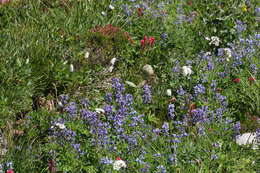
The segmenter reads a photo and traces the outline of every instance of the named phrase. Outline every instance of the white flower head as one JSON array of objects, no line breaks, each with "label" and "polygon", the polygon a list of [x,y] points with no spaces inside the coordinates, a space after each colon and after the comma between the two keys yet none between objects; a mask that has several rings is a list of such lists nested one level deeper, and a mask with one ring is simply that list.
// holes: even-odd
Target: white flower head
[{"label": "white flower head", "polygon": [[227,58],[231,58],[232,57],[232,53],[230,48],[224,48],[224,52],[227,57]]},{"label": "white flower head", "polygon": [[106,16],[106,12],[103,11],[100,13],[104,16]]},{"label": "white flower head", "polygon": [[182,74],[185,76],[193,74],[192,73],[191,66],[183,66],[182,69]]},{"label": "white flower head", "polygon": [[109,9],[114,10],[116,8],[110,4],[109,7]]},{"label": "white flower head", "polygon": [[117,59],[116,58],[112,58],[110,62],[113,66],[114,65]]},{"label": "white flower head", "polygon": [[60,129],[62,129],[62,130],[66,128],[66,126],[62,123],[57,123],[54,125]]},{"label": "white flower head", "polygon": [[212,44],[216,46],[219,46],[220,40],[217,36],[213,36],[212,35],[211,40],[209,44],[212,45]]},{"label": "white flower head", "polygon": [[108,70],[110,73],[113,71],[114,67],[113,65],[109,67]]},{"label": "white flower head", "polygon": [[167,97],[168,96],[172,96],[172,92],[171,89],[167,89],[166,92]]},{"label": "white flower head", "polygon": [[104,109],[100,108],[96,108],[95,111],[96,112],[100,114],[101,113],[105,113]]},{"label": "white flower head", "polygon": [[84,58],[87,59],[89,58],[89,54],[88,50],[85,54]]},{"label": "white flower head", "polygon": [[73,64],[70,64],[70,72],[73,72],[74,71],[74,67]]},{"label": "white flower head", "polygon": [[116,170],[120,170],[122,168],[126,168],[127,166],[125,162],[123,160],[120,159],[116,160],[113,164],[113,169]]}]

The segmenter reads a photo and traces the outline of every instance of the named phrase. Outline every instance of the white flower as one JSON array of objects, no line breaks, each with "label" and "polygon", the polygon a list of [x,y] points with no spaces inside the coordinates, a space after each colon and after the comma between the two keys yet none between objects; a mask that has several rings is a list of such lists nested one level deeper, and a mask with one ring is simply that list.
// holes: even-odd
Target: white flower
[{"label": "white flower", "polygon": [[106,16],[106,12],[103,11],[100,13],[104,16]]},{"label": "white flower", "polygon": [[114,65],[117,59],[116,58],[112,58],[110,62],[113,66]]},{"label": "white flower", "polygon": [[227,59],[230,60],[228,58],[231,58],[232,57],[232,53],[230,49],[231,48],[224,48],[224,52],[227,57]]},{"label": "white flower", "polygon": [[114,10],[116,8],[114,6],[110,5],[109,4],[109,9]]},{"label": "white flower", "polygon": [[104,109],[101,108],[97,108],[96,107],[95,112],[100,113],[105,113]]},{"label": "white flower", "polygon": [[167,96],[171,96],[172,94],[172,93],[171,89],[167,89],[166,92]]},{"label": "white flower", "polygon": [[113,72],[114,66],[110,66],[108,70],[111,74],[112,70]]},{"label": "white flower", "polygon": [[257,149],[260,145],[260,141],[257,141],[256,134],[257,133],[244,133],[244,134],[236,136],[236,143],[239,145],[245,145],[250,144],[252,145],[252,149]]},{"label": "white flower", "polygon": [[73,72],[74,71],[74,67],[73,64],[70,64],[70,72]]},{"label": "white flower", "polygon": [[129,81],[125,81],[125,83],[132,87],[136,88],[137,87],[134,83]]},{"label": "white flower", "polygon": [[55,126],[56,126],[60,129],[65,129],[67,127],[62,123],[56,123]]},{"label": "white flower", "polygon": [[213,37],[212,35],[211,40],[209,44],[212,45],[212,44],[216,46],[219,46],[220,40],[218,37],[214,36]]},{"label": "white flower", "polygon": [[191,66],[183,66],[182,69],[182,74],[185,76],[193,74],[192,73]]},{"label": "white flower", "polygon": [[84,57],[86,58],[84,59],[88,59],[89,57],[89,52],[88,51],[86,52]]},{"label": "white flower", "polygon": [[116,170],[120,170],[122,168],[126,168],[127,167],[126,163],[122,160],[116,160],[113,165],[113,169]]}]

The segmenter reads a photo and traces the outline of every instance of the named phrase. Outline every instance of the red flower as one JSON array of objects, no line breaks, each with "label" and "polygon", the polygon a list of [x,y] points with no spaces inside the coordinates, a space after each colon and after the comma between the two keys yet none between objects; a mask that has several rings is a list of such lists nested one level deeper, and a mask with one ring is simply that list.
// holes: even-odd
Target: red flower
[{"label": "red flower", "polygon": [[192,0],[189,0],[188,3],[189,6],[193,5],[192,4]]},{"label": "red flower", "polygon": [[140,43],[142,48],[143,46],[143,49],[146,45],[146,44],[145,40],[141,40]]},{"label": "red flower", "polygon": [[15,172],[11,169],[9,169],[8,168],[7,173],[13,173]]},{"label": "red flower", "polygon": [[255,80],[256,79],[252,76],[251,75],[248,79],[248,80],[250,84],[251,85]]},{"label": "red flower", "polygon": [[149,39],[149,43],[152,48],[154,46],[155,38],[154,37],[150,37]]},{"label": "red flower", "polygon": [[143,9],[141,8],[139,8],[137,9],[138,17],[141,17],[143,14]]},{"label": "red flower", "polygon": [[55,160],[51,159],[49,162],[48,167],[49,165],[49,173],[55,173],[56,171],[56,165]]},{"label": "red flower", "polygon": [[147,42],[147,36],[145,35],[143,39],[146,44]]},{"label": "red flower", "polygon": [[116,157],[116,160],[121,160],[121,158],[120,157]]},{"label": "red flower", "polygon": [[241,79],[240,78],[236,78],[232,80],[234,81],[232,82],[236,83],[240,83]]}]

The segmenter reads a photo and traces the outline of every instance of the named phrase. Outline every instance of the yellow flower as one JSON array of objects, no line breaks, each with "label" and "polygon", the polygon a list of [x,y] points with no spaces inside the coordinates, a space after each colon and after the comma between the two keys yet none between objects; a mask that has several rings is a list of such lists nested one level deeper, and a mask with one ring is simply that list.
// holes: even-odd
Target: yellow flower
[{"label": "yellow flower", "polygon": [[246,4],[243,4],[242,6],[242,10],[243,12],[247,12],[247,8]]}]

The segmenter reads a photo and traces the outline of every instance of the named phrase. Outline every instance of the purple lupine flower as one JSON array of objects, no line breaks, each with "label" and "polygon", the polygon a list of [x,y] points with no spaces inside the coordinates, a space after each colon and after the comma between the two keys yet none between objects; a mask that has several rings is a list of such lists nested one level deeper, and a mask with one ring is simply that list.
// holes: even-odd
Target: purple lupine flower
[{"label": "purple lupine flower", "polygon": [[219,157],[215,154],[214,153],[211,157],[211,160],[214,160],[218,158]]},{"label": "purple lupine flower", "polygon": [[199,85],[194,86],[194,92],[197,97],[199,94],[205,94],[206,90],[204,86],[201,84],[197,84]]},{"label": "purple lupine flower", "polygon": [[183,96],[186,92],[185,91],[181,86],[177,91],[177,92],[179,96]]},{"label": "purple lupine flower", "polygon": [[205,127],[202,125],[201,124],[198,128],[198,133],[200,136],[204,136],[205,134]]},{"label": "purple lupine flower", "polygon": [[69,103],[69,104],[65,109],[69,116],[69,117],[74,118],[77,114],[77,104],[74,102],[73,102]]},{"label": "purple lupine flower", "polygon": [[107,93],[105,96],[105,100],[107,103],[111,103],[112,101],[112,93]]},{"label": "purple lupine flower", "polygon": [[207,65],[208,70],[213,70],[214,68],[214,63],[210,61],[209,61]]},{"label": "purple lupine flower", "polygon": [[227,97],[220,94],[221,93],[216,93],[216,95],[215,96],[219,103],[224,107],[225,107],[229,104],[227,102]]},{"label": "purple lupine flower", "polygon": [[197,122],[206,122],[207,114],[207,112],[205,110],[201,109],[195,109],[191,111],[192,115],[192,120],[195,125]]},{"label": "purple lupine flower", "polygon": [[165,33],[162,33],[161,38],[165,41],[167,38],[167,33],[163,32]]},{"label": "purple lupine flower", "polygon": [[163,126],[162,124],[162,130],[164,134],[168,135],[169,133],[169,124],[167,122],[164,122]]},{"label": "purple lupine flower", "polygon": [[167,172],[165,167],[163,165],[159,165],[158,167],[157,165],[157,169],[156,173],[166,173]]},{"label": "purple lupine flower", "polygon": [[72,144],[72,147],[81,155],[85,154],[83,153],[85,152],[81,151],[80,146],[80,144]]},{"label": "purple lupine flower", "polygon": [[169,156],[168,160],[170,164],[176,164],[177,160],[177,156],[175,152],[174,154],[169,155]]},{"label": "purple lupine flower", "polygon": [[81,100],[81,105],[82,103],[83,107],[86,107],[84,108],[88,107],[89,103],[89,100],[86,98],[85,98]]},{"label": "purple lupine flower", "polygon": [[253,73],[257,73],[258,68],[257,68],[256,64],[251,64],[250,67],[250,71]]},{"label": "purple lupine flower", "polygon": [[236,22],[236,29],[238,33],[239,34],[240,34],[247,29],[246,23],[245,25],[242,21],[238,20]]},{"label": "purple lupine flower", "polygon": [[100,159],[100,163],[106,165],[110,165],[111,164],[112,165],[114,161],[113,159],[106,157],[104,157]]},{"label": "purple lupine flower", "polygon": [[70,96],[66,95],[62,94],[64,95],[60,95],[60,100],[62,104],[62,105],[66,105],[68,103],[69,97]]},{"label": "purple lupine flower", "polygon": [[143,103],[146,104],[150,103],[152,99],[151,92],[151,87],[148,85],[144,85],[143,90],[144,92],[142,98],[143,99]]},{"label": "purple lupine flower", "polygon": [[235,136],[236,135],[239,135],[240,133],[241,125],[239,121],[237,122],[236,123],[233,127],[234,131]]},{"label": "purple lupine flower", "polygon": [[175,113],[175,108],[174,104],[169,104],[168,107],[168,116],[172,119],[174,119],[175,116],[174,111]]},{"label": "purple lupine flower", "polygon": [[216,109],[216,115],[217,121],[221,122],[222,121],[223,109],[224,108],[220,108]]}]

